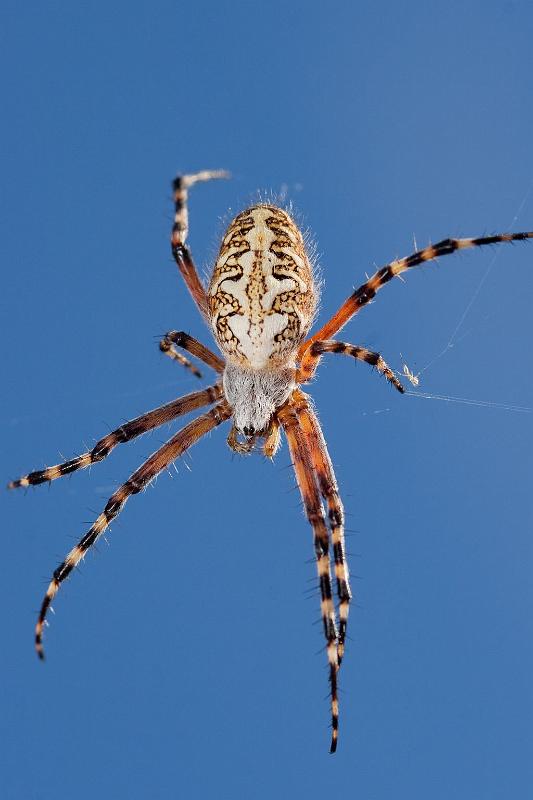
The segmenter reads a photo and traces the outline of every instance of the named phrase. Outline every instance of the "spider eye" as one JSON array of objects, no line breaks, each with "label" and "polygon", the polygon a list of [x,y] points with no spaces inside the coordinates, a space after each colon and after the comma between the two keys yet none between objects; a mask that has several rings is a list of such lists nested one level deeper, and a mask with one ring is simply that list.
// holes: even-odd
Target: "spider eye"
[{"label": "spider eye", "polygon": [[251,436],[255,434],[255,428],[252,426],[244,426],[243,431],[244,435],[249,436]]}]

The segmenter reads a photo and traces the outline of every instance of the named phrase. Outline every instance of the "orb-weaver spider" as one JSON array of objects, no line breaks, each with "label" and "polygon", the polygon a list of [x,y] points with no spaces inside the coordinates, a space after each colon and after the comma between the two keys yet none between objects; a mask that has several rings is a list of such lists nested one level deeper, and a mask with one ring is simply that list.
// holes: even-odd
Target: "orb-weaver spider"
[{"label": "orb-weaver spider", "polygon": [[[321,598],[321,609],[329,668],[332,730],[330,752],[336,751],[338,731],[338,674],[344,652],[351,591],[344,542],[344,513],[330,457],[309,397],[298,387],[312,379],[323,353],[341,353],[374,366],[401,393],[405,389],[378,353],[332,339],[354,314],[371,301],[382,286],[405,271],[427,261],[466,248],[533,238],[533,232],[511,233],[475,238],[447,239],[384,266],[353,293],[318,331],[306,339],[319,301],[304,237],[288,212],[272,204],[260,203],[245,210],[232,221],[224,235],[208,288],[201,283],[186,241],[188,230],[187,191],[196,182],[229,176],[225,171],[204,171],[174,179],[175,218],[171,240],[173,257],[200,312],[209,323],[224,359],[184,332],[171,331],[161,340],[160,349],[199,376],[198,368],[176,348],[184,350],[214,370],[218,379],[209,387],[180,398],[123,424],[96,443],[92,450],[62,464],[31,473],[8,484],[11,489],[51,481],[104,459],[117,446],[195,409],[211,405],[210,410],[190,422],[163,445],[115,491],[93,525],[55,571],[42,602],[34,639],[39,657],[43,658],[42,634],[48,610],[60,586],[117,515],[129,497],[143,490],[157,475],[208,432],[229,419],[232,423],[227,443],[236,453],[247,454],[261,441],[263,453],[271,459],[278,449],[282,429],[286,436],[307,517],[312,527]],[[337,618],[332,595],[330,544],[332,548],[339,609]]]}]

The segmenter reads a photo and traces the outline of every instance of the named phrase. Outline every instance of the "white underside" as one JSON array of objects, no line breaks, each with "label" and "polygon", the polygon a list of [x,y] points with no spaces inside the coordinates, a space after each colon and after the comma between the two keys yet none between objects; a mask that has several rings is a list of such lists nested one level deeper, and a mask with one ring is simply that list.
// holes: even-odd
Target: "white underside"
[{"label": "white underside", "polygon": [[266,430],[274,413],[287,399],[296,386],[294,379],[294,368],[289,368],[273,371],[244,369],[228,362],[225,369],[223,377],[223,384],[224,392],[229,403],[233,409],[235,425],[240,432],[252,429],[256,433]]}]

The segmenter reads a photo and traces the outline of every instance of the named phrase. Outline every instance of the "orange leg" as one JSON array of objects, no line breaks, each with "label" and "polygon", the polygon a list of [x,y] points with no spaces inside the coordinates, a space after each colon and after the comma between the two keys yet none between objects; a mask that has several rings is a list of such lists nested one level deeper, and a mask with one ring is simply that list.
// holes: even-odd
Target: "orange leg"
[{"label": "orange leg", "polygon": [[325,353],[334,353],[347,355],[364,362],[376,368],[379,373],[385,376],[390,383],[400,392],[404,393],[404,388],[394,373],[388,366],[381,355],[365,348],[333,340],[314,342],[304,356],[297,374],[297,381],[301,383],[308,381],[312,378],[318,366],[321,355]]},{"label": "orange leg", "polygon": [[106,458],[117,445],[128,442],[143,434],[193,410],[215,403],[222,397],[222,389],[218,384],[182,397],[132,420],[125,423],[99,440],[91,450],[63,463],[30,473],[8,484],[9,489],[25,487],[51,481],[87,467]]},{"label": "orange leg", "polygon": [[331,339],[360,309],[371,301],[379,290],[394,277],[420,264],[439,257],[451,254],[458,250],[506,242],[520,241],[533,238],[533,231],[516,233],[507,233],[484,237],[456,239],[446,239],[414,253],[407,257],[393,261],[379,270],[367,281],[352,293],[335,314],[314,334],[300,346],[298,357],[300,361],[311,360],[308,351],[314,342]]},{"label": "orange leg", "polygon": [[208,366],[220,374],[223,372],[225,364],[223,360],[200,342],[184,332],[178,331],[171,331],[164,336],[159,345],[160,349],[163,353],[187,368],[198,377],[202,377],[201,373],[193,363],[174,348],[178,347],[184,349],[202,361]]},{"label": "orange leg", "polygon": [[188,189],[198,182],[229,177],[229,173],[222,170],[205,170],[194,174],[177,176],[173,182],[175,210],[175,215],[171,238],[172,253],[189,291],[194,301],[204,317],[207,316],[207,298],[206,293],[195,266],[189,249],[185,244],[188,233]]},{"label": "orange leg", "polygon": [[319,422],[305,394],[297,389],[293,396],[301,426],[307,438],[309,451],[313,467],[317,476],[320,491],[327,505],[333,551],[339,608],[338,662],[340,667],[344,654],[349,608],[352,596],[349,580],[349,571],[346,559],[344,533],[344,511],[333,467]]},{"label": "orange leg", "polygon": [[283,428],[287,438],[295,472],[306,514],[313,531],[314,545],[321,595],[321,610],[329,669],[332,735],[330,752],[335,752],[337,746],[338,728],[338,698],[337,679],[339,666],[338,651],[338,635],[332,594],[328,531],[326,525],[317,477],[313,468],[308,442],[299,418],[298,409],[291,400],[277,412],[277,417]]},{"label": "orange leg", "polygon": [[113,493],[103,510],[90,529],[54,572],[41,606],[35,632],[35,644],[38,656],[43,660],[44,654],[42,643],[43,630],[49,608],[62,583],[69,575],[107,528],[112,520],[120,513],[128,498],[144,489],[158,474],[208,432],[226,420],[231,416],[231,409],[223,402],[191,422],[176,434],[131,475],[129,479]]}]

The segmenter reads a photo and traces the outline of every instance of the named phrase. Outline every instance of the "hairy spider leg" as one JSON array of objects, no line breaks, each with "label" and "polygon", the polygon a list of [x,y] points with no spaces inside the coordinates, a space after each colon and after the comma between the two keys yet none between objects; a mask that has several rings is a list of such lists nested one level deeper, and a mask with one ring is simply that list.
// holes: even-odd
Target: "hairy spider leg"
[{"label": "hairy spider leg", "polygon": [[191,372],[196,377],[200,379],[203,377],[202,373],[194,363],[181,353],[176,350],[174,346],[167,342],[164,337],[159,344],[159,348],[162,353],[167,356],[173,361],[179,364]]},{"label": "hairy spider leg", "polygon": [[374,298],[378,290],[396,276],[407,270],[430,260],[453,253],[458,250],[507,242],[521,241],[533,238],[533,231],[528,232],[506,233],[483,237],[454,239],[449,238],[429,246],[406,257],[393,261],[379,270],[367,281],[354,291],[338,310],[320,329],[301,345],[298,356],[301,362],[301,369],[305,372],[312,371],[312,365],[320,357],[311,353],[311,346],[316,342],[329,339],[333,336],[364,306]]},{"label": "hairy spider leg", "polygon": [[201,373],[192,362],[180,353],[173,348],[179,347],[187,351],[199,359],[218,373],[222,373],[225,365],[223,360],[200,342],[186,333],[181,331],[169,331],[161,340],[159,346],[161,351],[166,355],[189,369],[198,377],[202,377]]},{"label": "hairy spider leg", "polygon": [[117,445],[128,442],[143,434],[193,410],[215,403],[222,398],[222,389],[219,385],[215,385],[184,396],[144,414],[125,423],[99,440],[92,449],[66,462],[37,471],[32,472],[8,484],[9,489],[25,487],[51,481],[85,468],[106,458]]},{"label": "hairy spider leg", "polygon": [[349,608],[352,597],[349,579],[349,571],[346,559],[344,532],[344,511],[333,467],[319,421],[311,405],[309,397],[297,389],[293,396],[297,405],[298,418],[307,438],[310,455],[322,496],[327,504],[334,559],[337,594],[339,602],[339,621],[338,654],[339,668],[344,655]]},{"label": "hairy spider leg", "polygon": [[185,244],[188,233],[188,189],[196,183],[214,179],[229,178],[229,172],[222,170],[205,170],[194,174],[176,176],[173,182],[175,213],[174,222],[171,235],[171,247],[173,256],[193,299],[203,316],[206,317],[208,312],[206,291],[200,279],[189,249]]},{"label": "hairy spider leg", "polygon": [[323,623],[329,669],[331,715],[332,734],[330,752],[334,753],[337,747],[339,713],[337,679],[339,666],[338,653],[338,635],[332,593],[328,530],[326,524],[317,477],[313,468],[308,441],[299,418],[298,408],[290,399],[277,415],[286,435],[292,460],[306,515],[313,530],[314,546],[321,596],[321,614]]},{"label": "hairy spider leg", "polygon": [[405,390],[401,383],[379,353],[374,352],[362,347],[334,340],[328,340],[324,341],[315,341],[311,346],[309,354],[317,359],[304,361],[297,375],[298,382],[302,383],[310,380],[313,376],[318,366],[321,355],[327,353],[343,354],[364,362],[376,368],[378,372],[384,376],[399,392],[404,393]]},{"label": "hairy spider leg", "polygon": [[108,527],[110,523],[121,511],[129,497],[140,492],[148,484],[164,469],[203,436],[226,420],[231,416],[231,408],[223,401],[185,426],[152,455],[132,474],[128,480],[113,493],[102,512],[89,530],[72,550],[54,572],[42,603],[35,631],[35,646],[39,658],[44,659],[44,652],[42,642],[43,629],[49,608],[62,583]]}]

